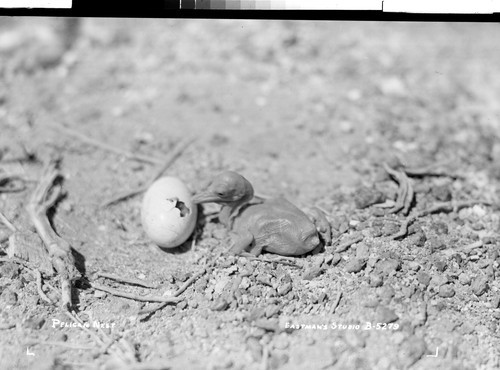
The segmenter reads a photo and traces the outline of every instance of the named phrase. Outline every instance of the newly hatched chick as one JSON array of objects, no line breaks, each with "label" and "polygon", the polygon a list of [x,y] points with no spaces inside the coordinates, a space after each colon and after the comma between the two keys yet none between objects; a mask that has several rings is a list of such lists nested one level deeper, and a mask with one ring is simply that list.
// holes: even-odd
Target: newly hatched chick
[{"label": "newly hatched chick", "polygon": [[[222,222],[236,233],[237,239],[231,250],[232,254],[244,254],[248,252],[256,257],[263,251],[278,254],[284,256],[297,256],[310,252],[320,245],[320,238],[315,223],[302,211],[284,198],[269,199],[255,204],[249,202],[253,199],[254,191],[250,182],[238,173],[231,171],[225,171],[214,178],[207,188],[194,195],[193,199],[194,203],[204,203],[213,202],[223,205],[219,217]],[[314,221],[318,220],[325,235],[325,240],[329,240],[331,232],[329,225],[325,218],[315,214]]]}]

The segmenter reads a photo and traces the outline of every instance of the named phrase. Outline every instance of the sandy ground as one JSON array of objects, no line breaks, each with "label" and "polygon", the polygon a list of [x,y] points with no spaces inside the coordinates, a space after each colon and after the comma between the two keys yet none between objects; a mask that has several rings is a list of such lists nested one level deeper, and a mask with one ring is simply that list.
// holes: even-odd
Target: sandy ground
[{"label": "sandy ground", "polygon": [[[34,229],[25,209],[46,161],[56,153],[60,155],[63,195],[49,214],[54,230],[72,246],[82,277],[73,284],[74,311],[89,328],[68,327],[72,322],[59,306],[46,303],[38,291],[34,266],[24,267],[7,259],[9,227],[0,222],[0,369],[170,368],[175,369],[490,369],[500,368],[499,217],[500,144],[499,139],[500,47],[495,37],[498,24],[380,23],[208,20],[123,20],[89,19],[75,25],[55,19],[0,19],[0,176],[17,174],[22,179],[0,182],[0,211],[21,233]],[[140,220],[141,194],[108,207],[101,205],[121,192],[143,185],[161,167],[107,151],[70,135],[67,128],[124,151],[162,160],[190,136],[195,139],[165,173],[183,179],[193,191],[200,190],[213,175],[227,168],[242,173],[262,195],[284,196],[301,208],[317,206],[325,210],[333,230],[333,245],[295,260],[297,267],[223,255],[180,296],[183,300],[148,315],[139,312],[154,305],[90,289],[88,280],[138,295],[170,296],[219,252],[230,248],[232,236],[216,218],[200,215],[196,235],[177,251],[161,251],[145,237]],[[415,194],[409,214],[416,217],[404,237],[392,241],[406,216],[375,204],[390,206],[397,200],[398,184],[384,169],[383,163],[399,169],[427,169],[420,177],[407,172]],[[100,271],[156,284],[156,289],[124,284],[97,276]],[[43,274],[43,290],[55,303],[60,299],[59,278]],[[452,205],[441,212],[423,214],[437,204]],[[471,202],[469,207],[452,209],[459,202]],[[208,205],[205,214],[218,209]],[[354,238],[358,242],[340,249]]]}]

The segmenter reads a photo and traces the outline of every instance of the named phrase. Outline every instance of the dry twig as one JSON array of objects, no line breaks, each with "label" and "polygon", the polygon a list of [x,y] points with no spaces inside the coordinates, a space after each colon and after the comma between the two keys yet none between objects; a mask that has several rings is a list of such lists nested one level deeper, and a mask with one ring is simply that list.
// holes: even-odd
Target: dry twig
[{"label": "dry twig", "polygon": [[445,177],[449,177],[455,179],[462,177],[456,174],[453,174],[443,170],[437,169],[441,166],[446,165],[450,163],[450,161],[446,161],[439,163],[434,163],[427,166],[415,168],[404,167],[404,171],[408,176],[413,177],[425,177],[430,176],[439,177],[437,176]]},{"label": "dry twig", "polygon": [[72,282],[79,276],[69,243],[56,234],[51,225],[47,215],[48,210],[53,206],[59,197],[61,192],[60,186],[54,187],[54,182],[61,176],[57,168],[57,161],[51,160],[46,167],[38,185],[33,194],[27,207],[28,212],[37,232],[44,243],[54,268],[59,275],[61,287],[62,306],[69,309],[71,306],[71,298]]},{"label": "dry twig", "polygon": [[125,292],[112,288],[92,282],[90,282],[91,287],[97,290],[103,291],[113,295],[138,301],[145,302],[151,302],[172,303],[176,303],[183,299],[174,296],[170,297],[152,296],[142,296],[132,293]]},{"label": "dry twig", "polygon": [[55,124],[52,123],[47,126],[59,132],[77,139],[82,142],[89,144],[102,149],[106,151],[112,152],[123,156],[130,159],[135,160],[142,162],[154,164],[161,164],[164,162],[162,160],[148,156],[137,154],[132,153],[126,150],[114,147],[108,144],[95,139],[89,137],[77,131],[70,128]]},{"label": "dry twig", "polygon": [[121,277],[113,274],[101,272],[100,273],[99,271],[98,276],[110,279],[116,281],[128,284],[140,286],[148,288],[154,289],[158,288],[158,286],[152,283],[138,279],[134,278]]},{"label": "dry twig", "polygon": [[414,191],[409,179],[406,173],[402,171],[397,171],[391,168],[384,162],[384,169],[398,182],[399,186],[398,194],[395,206],[388,213],[396,213],[400,211],[407,216],[408,213],[414,198]]},{"label": "dry twig", "polygon": [[16,232],[17,230],[17,229],[5,216],[1,211],[0,213],[0,222],[2,222],[7,228],[13,232]]},{"label": "dry twig", "polygon": [[64,311],[67,316],[73,321],[78,324],[80,328],[89,334],[100,347],[104,354],[106,352],[116,355],[119,358],[126,363],[136,363],[135,352],[134,348],[130,349],[128,345],[115,348],[111,351],[111,347],[117,340],[110,338],[105,332],[101,330],[101,335],[105,338],[103,339],[93,331],[84,325],[85,323],[80,319],[76,313],[67,311]]},{"label": "dry twig", "polygon": [[338,245],[336,249],[335,250],[336,253],[344,252],[346,250],[351,246],[356,243],[361,242],[364,238],[364,236],[360,233],[359,233],[350,237],[345,241]]},{"label": "dry twig", "polygon": [[287,260],[283,257],[281,257],[269,259],[261,257],[253,256],[245,256],[246,259],[253,260],[268,263],[277,263],[297,268],[301,268],[301,266],[292,261]]},{"label": "dry twig", "polygon": [[429,209],[421,211],[417,213],[406,218],[402,223],[398,232],[390,237],[390,239],[395,240],[403,237],[407,235],[408,231],[409,225],[419,218],[432,214],[443,212],[448,213],[453,212],[457,213],[460,209],[471,207],[475,205],[482,205],[491,206],[493,203],[486,201],[466,201],[462,202],[450,202],[440,203],[435,205]]},{"label": "dry twig", "polygon": [[90,350],[94,349],[94,347],[88,346],[84,346],[76,344],[66,343],[68,342],[52,341],[42,341],[33,340],[26,342],[25,345],[42,345],[55,346],[78,350]]},{"label": "dry twig", "polygon": [[451,257],[453,254],[458,253],[467,253],[472,251],[475,249],[482,247],[485,243],[481,240],[480,240],[467,245],[463,246],[453,249],[449,249],[442,251],[442,254],[447,257]]},{"label": "dry twig", "polygon": [[[26,189],[25,179],[18,175],[4,174],[0,174],[0,193],[3,192],[18,192],[22,191]],[[5,184],[8,184],[15,181],[21,182],[20,183],[20,185],[16,186],[5,186]]]},{"label": "dry twig", "polygon": [[[204,267],[197,273],[190,277],[182,286],[178,288],[176,292],[173,293],[172,297],[176,297],[183,293],[186,289],[202,276],[208,273],[216,262],[218,258],[222,255],[223,251],[221,249],[211,261],[206,263]],[[151,314],[165,307],[169,303],[164,303],[148,309],[144,309],[139,312],[139,314]]]},{"label": "dry twig", "polygon": [[185,150],[194,140],[194,138],[189,138],[185,140],[180,142],[179,142],[177,146],[171,151],[165,160],[161,162],[162,166],[158,170],[146,184],[136,189],[123,192],[123,193],[105,202],[102,206],[106,207],[139,194],[145,191],[160,177]]},{"label": "dry twig", "polygon": [[[199,272],[191,277],[180,287],[173,293],[171,297],[173,298],[177,297],[181,294],[193,283],[207,272],[207,268],[204,268]],[[162,304],[148,309],[144,309],[139,312],[139,314],[148,314],[153,313],[165,307],[169,302],[163,302]]]},{"label": "dry twig", "polygon": [[42,285],[43,287],[42,277],[40,271],[37,269],[33,269],[35,270],[32,270],[36,278],[37,286],[37,291],[41,298],[48,303],[51,304],[53,303],[46,295],[43,291]]},{"label": "dry twig", "polygon": [[27,262],[19,259],[15,257],[0,257],[0,262],[13,262],[23,266],[24,267],[29,268],[31,271],[32,269],[28,264]]},{"label": "dry twig", "polygon": [[68,311],[64,311],[64,314],[67,316],[73,321],[78,324],[80,328],[90,335],[94,340],[98,344],[101,346],[105,345],[104,341],[93,331],[86,327],[83,322],[77,315],[78,314],[74,313]]}]

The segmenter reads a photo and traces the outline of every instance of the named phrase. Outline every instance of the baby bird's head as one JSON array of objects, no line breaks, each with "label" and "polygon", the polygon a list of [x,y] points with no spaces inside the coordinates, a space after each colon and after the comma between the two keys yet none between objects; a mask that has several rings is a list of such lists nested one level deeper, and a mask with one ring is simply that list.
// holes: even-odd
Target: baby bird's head
[{"label": "baby bird's head", "polygon": [[224,205],[239,205],[250,201],[253,197],[254,193],[253,188],[249,181],[239,174],[233,171],[225,171],[216,176],[210,183],[207,188],[197,193],[193,197],[193,202],[197,204],[212,202]]}]

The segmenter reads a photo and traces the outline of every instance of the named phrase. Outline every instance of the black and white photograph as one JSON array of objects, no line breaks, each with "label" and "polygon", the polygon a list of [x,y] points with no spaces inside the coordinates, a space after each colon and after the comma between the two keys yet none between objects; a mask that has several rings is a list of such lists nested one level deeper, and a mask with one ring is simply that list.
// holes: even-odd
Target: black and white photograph
[{"label": "black and white photograph", "polygon": [[0,21],[0,370],[186,370],[328,370],[428,370],[500,370],[500,61],[499,24],[483,22],[425,22],[340,20],[22,17],[1,16]]}]

